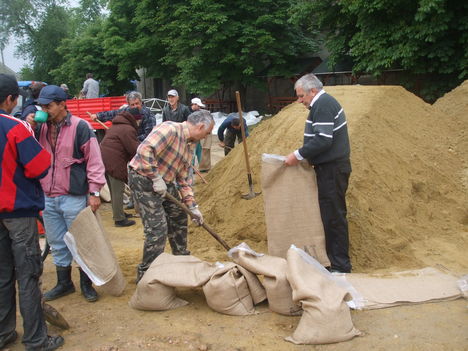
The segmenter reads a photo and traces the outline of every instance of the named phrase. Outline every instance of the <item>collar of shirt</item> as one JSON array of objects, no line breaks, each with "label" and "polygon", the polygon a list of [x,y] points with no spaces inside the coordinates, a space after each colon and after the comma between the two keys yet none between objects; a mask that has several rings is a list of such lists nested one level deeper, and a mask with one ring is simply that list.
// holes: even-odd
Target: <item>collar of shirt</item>
[{"label": "collar of shirt", "polygon": [[321,90],[315,95],[310,104],[309,109],[311,109],[313,105],[318,99],[319,97],[325,93],[325,90],[323,89]]}]

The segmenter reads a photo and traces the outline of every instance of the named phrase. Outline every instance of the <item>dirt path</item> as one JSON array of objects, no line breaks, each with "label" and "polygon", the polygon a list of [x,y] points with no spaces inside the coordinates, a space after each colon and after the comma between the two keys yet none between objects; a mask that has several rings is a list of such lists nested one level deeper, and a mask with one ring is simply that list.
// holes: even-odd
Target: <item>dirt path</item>
[{"label": "dirt path", "polygon": [[[225,351],[272,350],[466,350],[468,346],[468,302],[462,299],[449,302],[400,307],[371,311],[352,311],[352,317],[356,327],[366,334],[344,343],[318,346],[294,345],[284,341],[284,337],[291,335],[298,323],[300,317],[289,317],[270,312],[265,303],[258,306],[256,315],[244,317],[227,316],[212,311],[207,305],[201,290],[183,290],[178,293],[191,304],[179,309],[161,312],[147,312],[134,310],[128,306],[128,302],[135,289],[134,274],[141,250],[142,242],[141,220],[137,218],[138,226],[127,228],[116,228],[112,226],[110,205],[104,204],[101,213],[128,283],[124,296],[116,297],[101,294],[100,301],[88,304],[78,292],[50,303],[69,320],[72,329],[64,332],[50,326],[50,332],[59,333],[65,337],[66,343],[62,350],[79,351],[190,350],[221,350]],[[50,255],[45,264],[44,285],[48,290],[56,281]],[[23,346],[18,342],[8,350],[23,350]],[[74,283],[78,284],[78,271],[74,270]]]}]

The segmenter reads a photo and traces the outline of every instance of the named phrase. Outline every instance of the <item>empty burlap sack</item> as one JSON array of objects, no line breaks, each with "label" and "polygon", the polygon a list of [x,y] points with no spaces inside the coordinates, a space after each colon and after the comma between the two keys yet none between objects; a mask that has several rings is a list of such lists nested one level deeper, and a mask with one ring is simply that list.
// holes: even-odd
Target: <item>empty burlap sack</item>
[{"label": "empty burlap sack", "polygon": [[321,218],[318,197],[316,178],[314,169],[306,162],[300,162],[297,166],[291,167],[284,166],[284,156],[262,154],[262,160],[261,179],[264,203],[265,217],[267,230],[268,250],[270,255],[285,258],[289,247],[293,244],[297,247],[304,249],[324,266],[330,266],[330,262],[326,253],[325,239],[323,225]]},{"label": "empty burlap sack", "polygon": [[176,256],[165,253],[163,253],[156,258],[140,280],[134,293],[129,303],[132,308],[143,310],[167,310],[176,308],[187,304],[188,302],[177,297],[175,291],[175,287],[184,288],[193,288],[200,287],[206,283],[217,269],[216,265],[202,261],[193,256]]},{"label": "empty burlap sack", "polygon": [[353,297],[354,305],[350,303],[350,306],[365,309],[375,309],[384,308],[402,305],[444,301],[456,299],[462,296],[462,292],[459,285],[457,287],[457,278],[451,274],[445,273],[435,268],[429,267],[423,269],[406,271],[394,273],[368,274],[353,273],[341,275],[334,279],[341,279],[349,283],[354,290],[348,289]]},{"label": "empty burlap sack", "polygon": [[100,193],[100,198],[105,202],[111,202],[111,195],[110,190],[107,183],[101,188]]},{"label": "empty burlap sack", "polygon": [[255,313],[253,302],[246,279],[234,263],[230,262],[222,264],[218,264],[219,268],[212,276],[208,282],[202,287],[208,304],[213,310],[224,314],[241,316]]},{"label": "empty burlap sack", "polygon": [[346,303],[351,297],[346,290],[335,283],[331,278],[331,274],[313,258],[303,251],[292,246],[287,252],[288,274],[288,279],[292,287],[294,302],[301,303],[304,311],[297,327],[292,336],[285,339],[296,344],[324,344],[345,341],[361,334],[354,326],[352,321],[349,307]]},{"label": "empty burlap sack", "polygon": [[302,311],[300,306],[294,303],[292,299],[292,291],[286,276],[287,270],[287,263],[285,259],[268,255],[258,254],[247,246],[247,244],[243,243],[229,251],[229,255],[233,258],[234,262],[238,264],[254,274],[259,274],[264,276],[263,284],[265,288],[270,310],[285,315],[300,315]]},{"label": "empty burlap sack", "polygon": [[71,252],[75,260],[96,286],[101,286],[106,293],[116,296],[120,296],[125,289],[126,283],[110,242],[104,229],[98,212],[94,213],[88,206],[76,217],[65,236],[64,240]]}]

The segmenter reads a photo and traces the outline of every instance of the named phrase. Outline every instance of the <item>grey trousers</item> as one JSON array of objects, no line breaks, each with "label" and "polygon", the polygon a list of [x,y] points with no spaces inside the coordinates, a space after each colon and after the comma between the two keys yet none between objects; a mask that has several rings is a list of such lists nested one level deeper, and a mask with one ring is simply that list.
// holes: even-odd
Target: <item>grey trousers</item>
[{"label": "grey trousers", "polygon": [[0,340],[5,337],[16,329],[16,279],[18,282],[20,311],[23,318],[24,333],[22,343],[28,347],[38,347],[47,341],[47,327],[44,319],[41,300],[42,296],[39,286],[39,280],[42,273],[42,267],[36,219],[35,217],[26,217],[22,218],[0,218]]},{"label": "grey trousers", "polygon": [[125,183],[122,181],[113,177],[106,173],[106,177],[108,182],[109,188],[111,195],[111,200],[113,216],[113,221],[118,221],[125,220],[125,214],[123,204],[123,196],[125,187]]}]

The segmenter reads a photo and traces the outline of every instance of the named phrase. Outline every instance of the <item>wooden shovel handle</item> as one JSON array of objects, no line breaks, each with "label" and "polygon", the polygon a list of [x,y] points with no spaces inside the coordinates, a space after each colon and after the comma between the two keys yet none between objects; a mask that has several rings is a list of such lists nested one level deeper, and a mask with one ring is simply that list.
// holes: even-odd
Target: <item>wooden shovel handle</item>
[{"label": "wooden shovel handle", "polygon": [[[198,217],[193,214],[186,205],[177,200],[176,198],[167,192],[166,191],[165,197],[172,202],[178,206],[187,214],[192,218],[194,219],[198,219]],[[231,249],[229,245],[210,227],[205,223],[204,222],[201,226],[211,234],[226,250],[230,250]]]},{"label": "wooden shovel handle", "polygon": [[[109,129],[109,127],[102,122],[97,118],[96,118],[95,122],[97,122],[98,123],[106,129]],[[91,117],[92,114],[89,112],[86,113]]]}]

